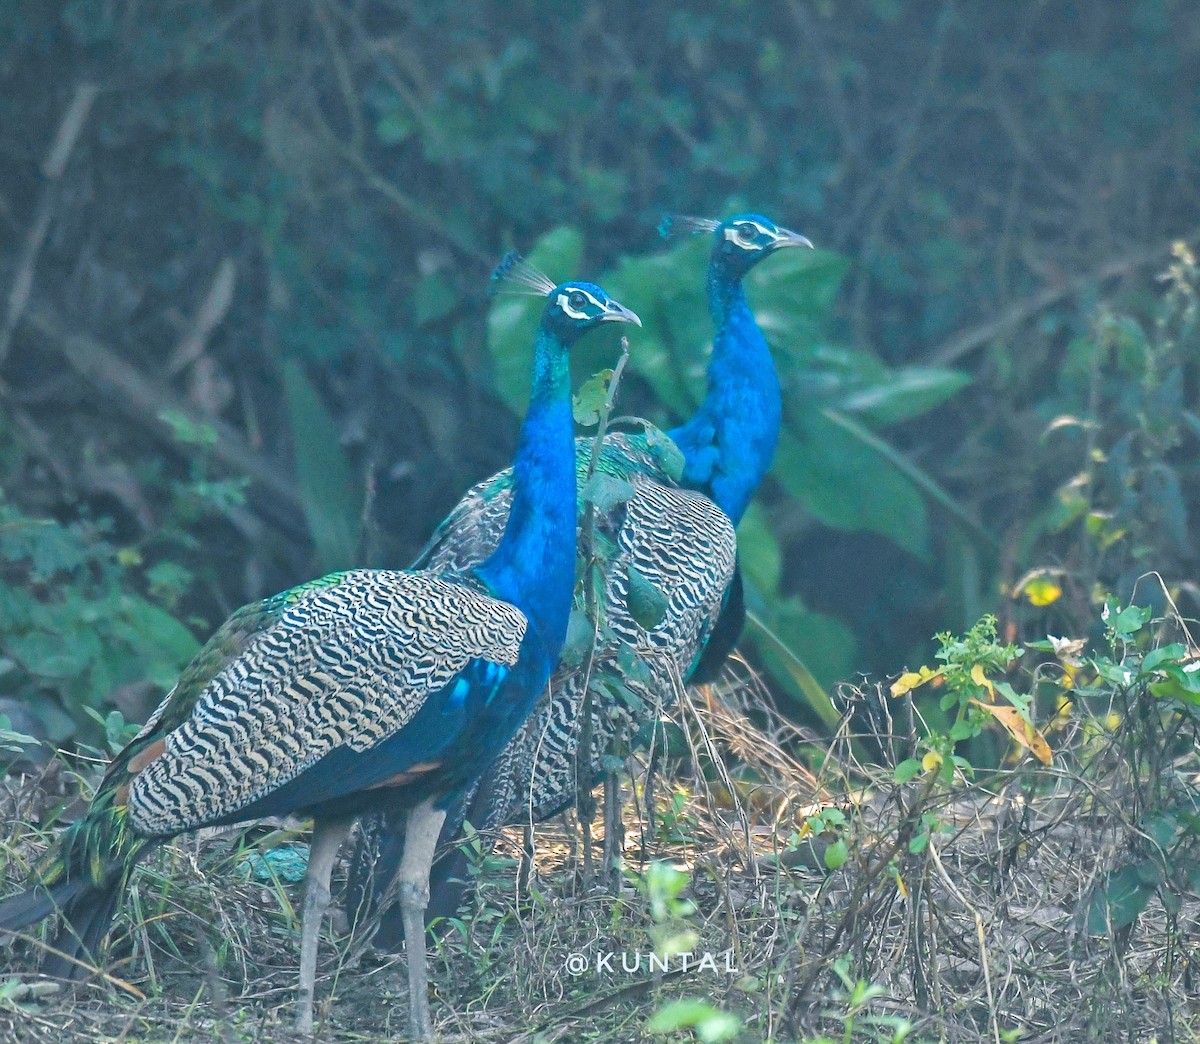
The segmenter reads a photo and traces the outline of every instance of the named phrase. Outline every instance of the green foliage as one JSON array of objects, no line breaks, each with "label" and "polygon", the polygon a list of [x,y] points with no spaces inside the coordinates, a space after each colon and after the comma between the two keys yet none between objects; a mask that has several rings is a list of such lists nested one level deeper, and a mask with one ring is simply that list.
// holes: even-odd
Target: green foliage
[{"label": "green foliage", "polygon": [[127,722],[122,712],[115,709],[103,715],[91,706],[84,708],[85,713],[103,728],[105,747],[110,755],[116,755],[132,740],[140,729],[140,724]]},{"label": "green foliage", "polygon": [[[813,677],[827,684],[851,671],[856,643],[845,622],[811,609],[783,585],[781,549],[770,516],[809,518],[836,530],[875,532],[922,559],[930,554],[927,498],[894,452],[880,452],[880,442],[856,424],[839,423],[822,411],[835,408],[868,424],[884,425],[912,419],[945,402],[965,385],[967,377],[956,371],[924,367],[892,369],[866,351],[832,347],[822,339],[849,262],[827,251],[784,253],[753,270],[747,280],[757,319],[772,346],[789,405],[773,471],[790,500],[769,512],[754,504],[739,526],[739,553],[761,621]],[[697,236],[641,256],[625,256],[598,280],[643,318],[644,328],[636,333],[628,364],[679,422],[696,409],[705,391],[705,355],[713,335],[703,283],[709,244]],[[489,311],[488,344],[503,399],[516,411],[524,406],[532,332],[544,303],[529,297],[499,298]],[[540,239],[529,257],[562,279],[578,265],[584,238],[575,229],[557,228]],[[780,683],[832,725],[829,702],[799,683],[774,641],[762,644],[760,653]],[[630,494],[621,481],[596,474],[583,493],[603,509]],[[593,421],[603,397],[599,385],[587,384],[576,401],[577,420]]]},{"label": "green foliage", "polygon": [[0,715],[0,751],[21,754],[26,746],[37,744],[38,740],[34,737],[13,730],[10,718],[6,715]]},{"label": "green foliage", "polygon": [[[907,782],[923,771],[936,775],[945,787],[951,786],[957,770],[971,776],[975,768],[958,750],[959,745],[978,737],[990,723],[998,723],[1012,738],[1048,761],[1048,748],[1036,729],[1031,709],[1032,696],[1017,692],[1008,681],[990,679],[988,673],[1005,673],[1020,654],[1016,645],[998,643],[995,616],[984,616],[961,637],[946,631],[935,636],[940,648],[935,655],[941,666],[935,669],[923,666],[914,672],[905,672],[890,688],[892,698],[902,697],[927,684],[936,684],[944,690],[937,706],[950,723],[945,731],[930,728],[917,745],[927,751],[922,758],[909,758],[897,765],[894,773],[897,783]],[[997,695],[1003,698],[1004,704],[996,705]]]},{"label": "green foliage", "polygon": [[805,818],[804,823],[799,831],[794,831],[788,841],[788,849],[794,851],[798,849],[802,840],[810,836],[827,838],[828,842],[822,857],[826,868],[830,871],[836,871],[844,865],[849,857],[849,842],[848,837],[849,819],[840,808],[831,806]]},{"label": "green foliage", "polygon": [[[663,861],[653,860],[642,874],[626,871],[637,888],[648,901],[653,922],[651,933],[656,952],[669,957],[693,952],[699,939],[699,933],[692,924],[696,911],[695,905],[681,894],[691,883],[690,874]],[[684,998],[669,1002],[658,1009],[646,1023],[645,1030],[649,1033],[674,1033],[689,1030],[695,1039],[705,1042],[715,1042],[733,1039],[741,1031],[741,1019],[705,1001],[691,998]]]},{"label": "green foliage", "polygon": [[[940,709],[957,711],[947,732],[928,727],[916,743],[918,755],[895,765],[894,780],[903,785],[924,774],[924,797],[953,786],[957,772],[970,777],[976,770],[963,751],[993,721],[1048,766],[1053,756],[1045,735],[1076,715],[1075,703],[1096,708],[1104,718],[1086,717],[1079,731],[1081,767],[1093,789],[1120,787],[1134,816],[1125,844],[1086,897],[1083,922],[1089,933],[1122,939],[1155,897],[1172,918],[1180,911],[1184,894],[1200,894],[1200,791],[1165,767],[1174,759],[1195,755],[1194,739],[1200,732],[1200,660],[1192,643],[1162,641],[1164,633],[1182,626],[1177,616],[1157,617],[1149,606],[1124,605],[1109,597],[1101,614],[1107,651],[1086,655],[1086,641],[1054,638],[1026,644],[1030,651],[1054,654],[1059,670],[1042,666],[1034,673],[1030,693],[1019,692],[1008,682],[987,677],[1013,668],[1018,651],[1014,645],[997,643],[994,618],[986,617],[963,636],[938,634],[940,667],[906,673],[891,687],[894,698],[935,683],[944,689]],[[919,856],[942,827],[937,813],[922,811],[907,850]],[[1055,715],[1039,729],[1034,720],[1038,702],[1053,704]],[[1101,777],[1113,759],[1120,768],[1116,779]]]},{"label": "green foliage", "polygon": [[147,578],[138,553],[113,545],[103,526],[80,521],[68,524],[28,517],[7,500],[0,499],[0,670],[7,694],[22,700],[42,723],[51,742],[60,743],[72,736],[95,737],[98,721],[109,742],[124,734],[122,718],[97,714],[119,687],[147,681],[165,693],[199,646],[191,633],[164,608],[143,593]]},{"label": "green foliage", "polygon": [[[1184,391],[1200,372],[1200,327],[1197,300],[1200,273],[1190,250],[1180,243],[1164,277],[1165,291],[1124,311],[1105,303],[1092,310],[1088,329],[1068,343],[1054,390],[1038,404],[1038,443],[1031,466],[1046,478],[1038,484],[1054,493],[1020,521],[1015,546],[1024,575],[1012,585],[1012,593],[1048,619],[1043,626],[1080,634],[1110,592],[1130,600],[1142,575],[1155,570],[1166,582],[1167,590],[1180,594],[1194,570],[1193,517],[1200,492],[1200,423]],[[1054,584],[1044,597],[1037,585],[1048,576]]]},{"label": "green foliage", "polygon": [[340,445],[337,426],[298,363],[290,362],[284,366],[284,387],[295,450],[297,479],[310,534],[316,547],[321,571],[326,573],[359,565],[359,534],[363,500],[361,485]]},{"label": "green foliage", "polygon": [[[209,0],[169,0],[141,19],[99,0],[0,5],[0,121],[10,162],[0,172],[4,271],[17,275],[45,181],[37,166],[55,141],[73,83],[104,84],[52,194],[49,236],[32,266],[31,310],[108,347],[171,401],[122,401],[98,375],[64,367],[60,347],[25,315],[2,362],[5,411],[20,415],[22,454],[0,460],[0,482],[31,518],[112,518],[120,544],[136,526],[156,529],[149,601],[208,618],[310,574],[312,541],[323,564],[405,562],[470,482],[505,464],[527,387],[528,336],[535,303],[507,297],[482,321],[487,272],[504,249],[556,228],[537,260],[554,276],[599,273],[645,314],[636,409],[666,426],[695,407],[710,332],[701,304],[705,243],[695,237],[663,249],[651,231],[666,208],[716,216],[759,207],[835,250],[778,256],[751,275],[749,291],[784,375],[788,430],[752,541],[770,542],[759,562],[778,560],[779,586],[750,592],[761,635],[757,652],[781,687],[828,715],[817,693],[854,669],[888,670],[936,628],[961,629],[990,609],[1023,635],[1080,630],[1109,590],[1128,601],[1137,576],[1156,567],[1179,596],[1193,567],[1200,425],[1185,393],[1195,385],[1195,331],[1178,278],[1165,326],[1139,257],[1194,225],[1200,138],[1178,111],[1200,86],[1200,54],[1185,5],[1157,0],[1111,6],[1081,34],[1068,7],[922,6],[891,0],[610,10],[602,21],[583,6],[558,16],[482,3],[278,5],[233,10]],[[297,360],[337,431],[309,455],[281,360]],[[237,276],[226,314],[198,343],[189,339],[210,275],[228,260]],[[215,450],[232,430],[280,483],[247,489],[240,465],[220,471]],[[1063,595],[1047,606],[1025,601],[1021,576],[1059,567]],[[1120,295],[1096,308],[1097,288],[1055,297],[1082,274],[1122,272]],[[611,363],[611,345],[594,337],[579,356],[577,376]],[[979,69],[1004,69],[979,104]],[[995,603],[1005,589],[1023,600],[1008,613]],[[364,499],[377,511],[357,544]],[[159,415],[176,430],[166,446]]]},{"label": "green foliage", "polygon": [[[913,1028],[911,1022],[897,1015],[870,1015],[869,1010],[874,1002],[886,996],[888,991],[883,987],[852,974],[851,958],[843,956],[833,961],[831,967],[841,986],[832,999],[838,1009],[825,1013],[828,1018],[840,1019],[843,1025],[842,1044],[850,1044],[855,1039],[857,1027],[863,1025],[870,1039],[889,1044],[900,1044],[909,1038]],[[804,1044],[834,1044],[833,1038],[823,1037],[808,1041]]]},{"label": "green foliage", "polygon": [[693,1038],[706,1043],[733,1040],[741,1030],[741,1022],[737,1017],[716,1007],[708,1002],[697,999],[680,999],[666,1003],[646,1023],[645,1029],[647,1033],[663,1034],[691,1030]]},{"label": "green foliage", "polygon": [[[1174,735],[1200,730],[1200,683],[1196,650],[1183,642],[1160,643],[1161,624],[1156,628],[1151,607],[1133,605],[1123,606],[1109,598],[1102,615],[1109,652],[1088,658],[1096,678],[1075,685],[1080,698],[1099,697],[1111,700],[1115,691],[1119,705],[1127,708],[1127,717],[1118,727],[1127,730],[1134,745],[1153,752],[1152,759],[1171,757]],[[1091,892],[1086,912],[1086,928],[1091,934],[1122,937],[1156,896],[1172,918],[1179,913],[1185,893],[1200,895],[1200,794],[1194,786],[1180,789],[1150,778],[1145,786],[1136,833],[1123,859],[1113,866]]]}]

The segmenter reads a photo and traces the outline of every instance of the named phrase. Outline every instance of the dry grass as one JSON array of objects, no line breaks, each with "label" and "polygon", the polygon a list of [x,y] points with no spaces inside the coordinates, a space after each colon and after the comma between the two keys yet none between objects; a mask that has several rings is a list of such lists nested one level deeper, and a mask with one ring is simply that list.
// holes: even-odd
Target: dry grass
[{"label": "dry grass", "polygon": [[[1200,902],[1192,895],[1170,912],[1154,899],[1131,930],[1094,936],[1084,929],[1092,888],[1139,840],[1140,805],[1146,798],[1128,761],[1128,737],[1081,722],[1055,740],[1059,752],[1050,770],[1026,763],[944,793],[921,779],[898,787],[887,769],[863,763],[861,750],[886,748],[883,760],[906,757],[910,724],[882,720],[874,735],[844,733],[824,748],[786,723],[744,670],[715,692],[691,695],[676,716],[693,745],[694,757],[659,770],[654,830],[640,813],[644,768],[623,780],[625,874],[616,893],[581,883],[578,833],[567,821],[539,827],[529,892],[515,888],[521,831],[507,831],[480,867],[478,899],[444,941],[433,966],[435,1023],[445,1039],[493,1041],[637,1041],[651,1013],[673,998],[699,997],[740,1017],[743,1040],[889,1040],[907,1024],[910,1041],[1200,1040],[1195,975]],[[297,885],[247,880],[246,852],[291,840],[287,823],[182,840],[159,854],[138,874],[119,921],[105,979],[68,993],[37,996],[27,989],[37,944],[25,942],[0,955],[0,1041],[289,1041],[297,951]],[[342,935],[323,946],[318,1040],[350,1042],[400,1036],[407,1024],[403,961],[380,959]],[[650,951],[664,927],[636,880],[651,859],[668,861],[689,871],[696,953],[731,951],[735,974],[707,969],[651,975],[646,971],[570,974],[567,955]],[[13,884],[44,839],[36,824],[71,788],[68,773],[9,782],[3,797],[9,830],[0,854]],[[830,837],[795,839],[810,814],[831,803],[847,812],[849,860],[832,874],[820,865]],[[855,722],[880,717],[885,705],[877,692],[851,691]],[[937,817],[931,842],[922,853],[908,850],[922,816]],[[1196,778],[1196,757],[1185,749],[1169,767],[1174,779]],[[878,990],[850,997],[859,981]],[[815,774],[796,757],[805,751]]]}]

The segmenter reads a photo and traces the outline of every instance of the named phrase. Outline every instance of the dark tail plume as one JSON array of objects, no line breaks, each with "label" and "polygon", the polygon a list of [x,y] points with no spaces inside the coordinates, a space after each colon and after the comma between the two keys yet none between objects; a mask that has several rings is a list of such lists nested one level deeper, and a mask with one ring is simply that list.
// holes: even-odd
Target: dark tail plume
[{"label": "dark tail plume", "polygon": [[18,933],[53,914],[60,913],[64,922],[41,965],[42,974],[55,978],[71,980],[83,978],[95,963],[95,956],[112,920],[122,883],[122,874],[112,873],[99,885],[80,877],[48,886],[37,886],[0,903],[0,932]]}]

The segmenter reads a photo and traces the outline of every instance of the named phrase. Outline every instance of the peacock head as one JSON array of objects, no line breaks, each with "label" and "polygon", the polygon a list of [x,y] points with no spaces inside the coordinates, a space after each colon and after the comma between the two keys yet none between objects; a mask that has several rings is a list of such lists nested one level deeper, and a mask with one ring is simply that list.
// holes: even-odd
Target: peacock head
[{"label": "peacock head", "polygon": [[514,252],[509,252],[492,275],[493,286],[497,291],[530,294],[547,298],[541,321],[542,327],[552,334],[565,346],[570,346],[584,333],[606,322],[630,323],[640,327],[642,322],[635,313],[612,298],[599,285],[581,281],[571,281],[556,285],[543,273]]},{"label": "peacock head", "polygon": [[813,244],[804,236],[781,227],[761,214],[747,213],[733,216],[723,221],[696,217],[672,216],[664,218],[659,231],[665,236],[678,232],[707,233],[713,236],[712,266],[730,281],[740,280],[762,259],[778,250],[793,247],[813,248]]}]

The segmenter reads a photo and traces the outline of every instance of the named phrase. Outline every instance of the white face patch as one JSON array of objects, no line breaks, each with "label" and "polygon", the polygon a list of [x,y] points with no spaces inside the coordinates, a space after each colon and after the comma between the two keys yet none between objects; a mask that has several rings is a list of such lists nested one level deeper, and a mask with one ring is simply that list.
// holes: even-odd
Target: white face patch
[{"label": "white face patch", "polygon": [[[723,234],[725,239],[744,249],[751,250],[758,249],[758,240],[761,235],[774,239],[775,235],[755,221],[743,220],[730,227],[725,228]],[[752,228],[755,234],[751,239],[744,239],[740,233],[743,228]]]},{"label": "white face patch", "polygon": [[573,308],[570,304],[570,298],[576,294],[580,294],[598,311],[604,311],[603,305],[588,292],[579,288],[575,288],[567,292],[563,292],[558,295],[556,303],[561,310],[569,317],[575,319],[588,319],[592,316],[587,312]]}]

